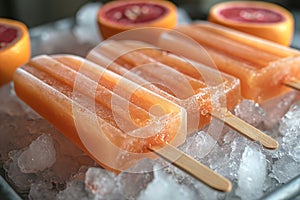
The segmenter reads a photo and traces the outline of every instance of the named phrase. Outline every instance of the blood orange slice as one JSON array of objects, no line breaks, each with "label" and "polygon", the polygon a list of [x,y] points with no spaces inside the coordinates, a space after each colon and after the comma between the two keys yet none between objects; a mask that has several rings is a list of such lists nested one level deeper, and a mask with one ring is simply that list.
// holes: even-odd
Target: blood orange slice
[{"label": "blood orange slice", "polygon": [[172,3],[167,1],[155,0],[135,0],[123,1],[119,0],[110,2],[101,7],[98,13],[97,19],[99,28],[103,39],[106,39],[111,36],[124,31],[139,27],[150,27],[173,28],[176,26],[177,18],[176,6]]},{"label": "blood orange slice", "polygon": [[24,24],[18,21],[2,18],[0,18],[0,86],[10,81],[16,68],[24,64],[29,61],[30,57],[30,40],[27,28]]},{"label": "blood orange slice", "polygon": [[294,26],[294,20],[292,15],[289,11],[282,7],[275,4],[265,2],[255,1],[231,1],[214,5],[210,10],[209,15],[209,21],[213,22],[229,27],[263,38],[279,43],[286,46],[290,45],[293,36]]}]

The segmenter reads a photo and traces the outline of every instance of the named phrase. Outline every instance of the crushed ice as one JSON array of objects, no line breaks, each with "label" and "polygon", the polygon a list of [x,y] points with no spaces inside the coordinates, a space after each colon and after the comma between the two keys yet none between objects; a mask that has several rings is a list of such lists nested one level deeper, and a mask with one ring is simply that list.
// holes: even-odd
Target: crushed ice
[{"label": "crushed ice", "polygon": [[56,159],[56,154],[55,149],[53,144],[53,140],[51,136],[46,134],[44,134],[40,136],[34,141],[29,145],[29,148],[22,152],[18,159],[18,165],[20,169],[23,173],[34,173],[45,170],[47,168],[49,168],[55,163]]},{"label": "crushed ice", "polygon": [[257,127],[261,126],[262,123],[266,114],[265,113],[265,112],[258,104],[251,100],[243,100],[235,109],[234,111],[236,116],[237,116],[253,126]]},{"label": "crushed ice", "polygon": [[257,199],[261,196],[263,195],[263,187],[267,171],[266,170],[266,157],[256,145],[251,145],[253,146],[247,146],[245,149],[241,159],[240,165],[238,171],[238,188],[236,192],[238,196],[239,196],[246,200],[249,199]]},{"label": "crushed ice", "polygon": [[148,186],[145,190],[141,192],[141,194],[138,199],[141,200],[162,199],[168,199],[177,200],[188,199],[192,200],[193,199],[197,199],[195,195],[195,192],[185,185],[181,185],[177,183],[176,182],[173,177],[167,175],[166,173],[155,166],[154,169],[154,179]]},{"label": "crushed ice", "polygon": [[[290,104],[290,108],[271,129],[266,129],[265,123],[268,118],[268,111],[251,101],[246,100],[236,107],[235,113],[240,117],[276,138],[280,144],[280,148],[274,151],[264,149],[258,144],[249,140],[227,127],[223,130],[227,132],[217,141],[209,134],[203,130],[190,135],[180,149],[217,172],[231,180],[233,184],[233,191],[225,194],[215,191],[196,180],[181,170],[171,165],[166,165],[166,161],[159,159],[155,161],[144,159],[136,165],[132,172],[140,171],[145,173],[136,173],[124,172],[116,175],[101,168],[93,161],[40,117],[36,116],[32,110],[24,105],[20,104],[19,100],[3,101],[0,107],[0,118],[4,123],[0,123],[0,144],[0,160],[6,173],[7,181],[14,185],[14,189],[24,198],[37,199],[124,199],[147,199],[151,198],[180,199],[186,198],[191,199],[257,199],[299,174],[300,164],[300,100]],[[1,88],[0,93],[9,93],[8,97],[12,99],[16,98],[9,85]],[[14,104],[22,106],[22,109],[18,111],[14,110]],[[164,168],[157,169],[159,166],[167,166]],[[153,165],[156,170],[152,172]]]}]

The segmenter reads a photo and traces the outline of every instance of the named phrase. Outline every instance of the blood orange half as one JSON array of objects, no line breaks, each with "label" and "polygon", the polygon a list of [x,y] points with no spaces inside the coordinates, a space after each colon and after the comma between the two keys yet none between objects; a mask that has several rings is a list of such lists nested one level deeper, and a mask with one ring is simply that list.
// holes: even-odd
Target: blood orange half
[{"label": "blood orange half", "polygon": [[0,86],[10,81],[16,68],[24,64],[29,61],[30,57],[30,40],[27,28],[24,24],[18,21],[2,18],[0,18]]},{"label": "blood orange half", "polygon": [[100,9],[97,17],[99,29],[101,33],[103,39],[105,39],[123,31],[129,30],[134,28],[143,27],[150,27],[171,28],[175,28],[177,21],[177,17],[176,6],[170,2],[166,1],[156,0],[133,0],[123,1],[119,0],[117,1],[113,1],[106,4],[102,7]]},{"label": "blood orange half", "polygon": [[214,5],[210,10],[209,15],[209,21],[213,22],[229,27],[263,38],[279,43],[286,46],[290,45],[293,36],[294,26],[294,20],[292,15],[289,11],[282,7],[275,4],[265,2],[255,1],[231,1]]}]

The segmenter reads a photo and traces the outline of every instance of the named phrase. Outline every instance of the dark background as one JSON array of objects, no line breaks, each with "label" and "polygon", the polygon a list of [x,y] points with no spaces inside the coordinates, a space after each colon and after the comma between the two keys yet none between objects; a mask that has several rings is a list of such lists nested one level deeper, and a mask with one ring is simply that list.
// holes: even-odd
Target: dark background
[{"label": "dark background", "polygon": [[[78,9],[83,5],[89,2],[107,2],[107,0],[69,0],[0,0],[0,17],[10,18],[19,20],[24,22],[27,26],[32,27],[51,22],[60,19],[70,17],[74,17]],[[173,0],[174,3],[183,8],[187,10],[190,15],[193,19],[202,19],[206,17],[208,10],[210,6],[216,3],[221,2],[221,0]],[[267,1],[279,4],[285,7],[290,10],[300,10],[300,1],[296,0],[271,0]]]}]

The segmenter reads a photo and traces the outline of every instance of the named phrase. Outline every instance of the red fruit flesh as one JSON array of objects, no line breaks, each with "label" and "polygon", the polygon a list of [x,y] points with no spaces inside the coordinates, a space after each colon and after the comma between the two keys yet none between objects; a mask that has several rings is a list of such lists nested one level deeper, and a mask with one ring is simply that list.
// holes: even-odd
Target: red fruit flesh
[{"label": "red fruit flesh", "polygon": [[130,4],[127,4],[112,8],[106,12],[105,13],[103,17],[110,21],[112,21],[123,24],[135,24],[147,22],[152,21],[166,14],[167,10],[166,8],[159,5],[152,4],[148,3],[134,3]]},{"label": "red fruit flesh", "polygon": [[275,23],[284,21],[286,19],[281,14],[271,10],[259,8],[251,7],[233,7],[231,8],[226,8],[221,10],[220,13],[221,16],[228,19],[239,22],[258,23]]},{"label": "red fruit flesh", "polygon": [[0,49],[7,47],[10,44],[17,38],[18,38],[18,29],[15,27],[11,27],[4,25],[0,24]]}]

